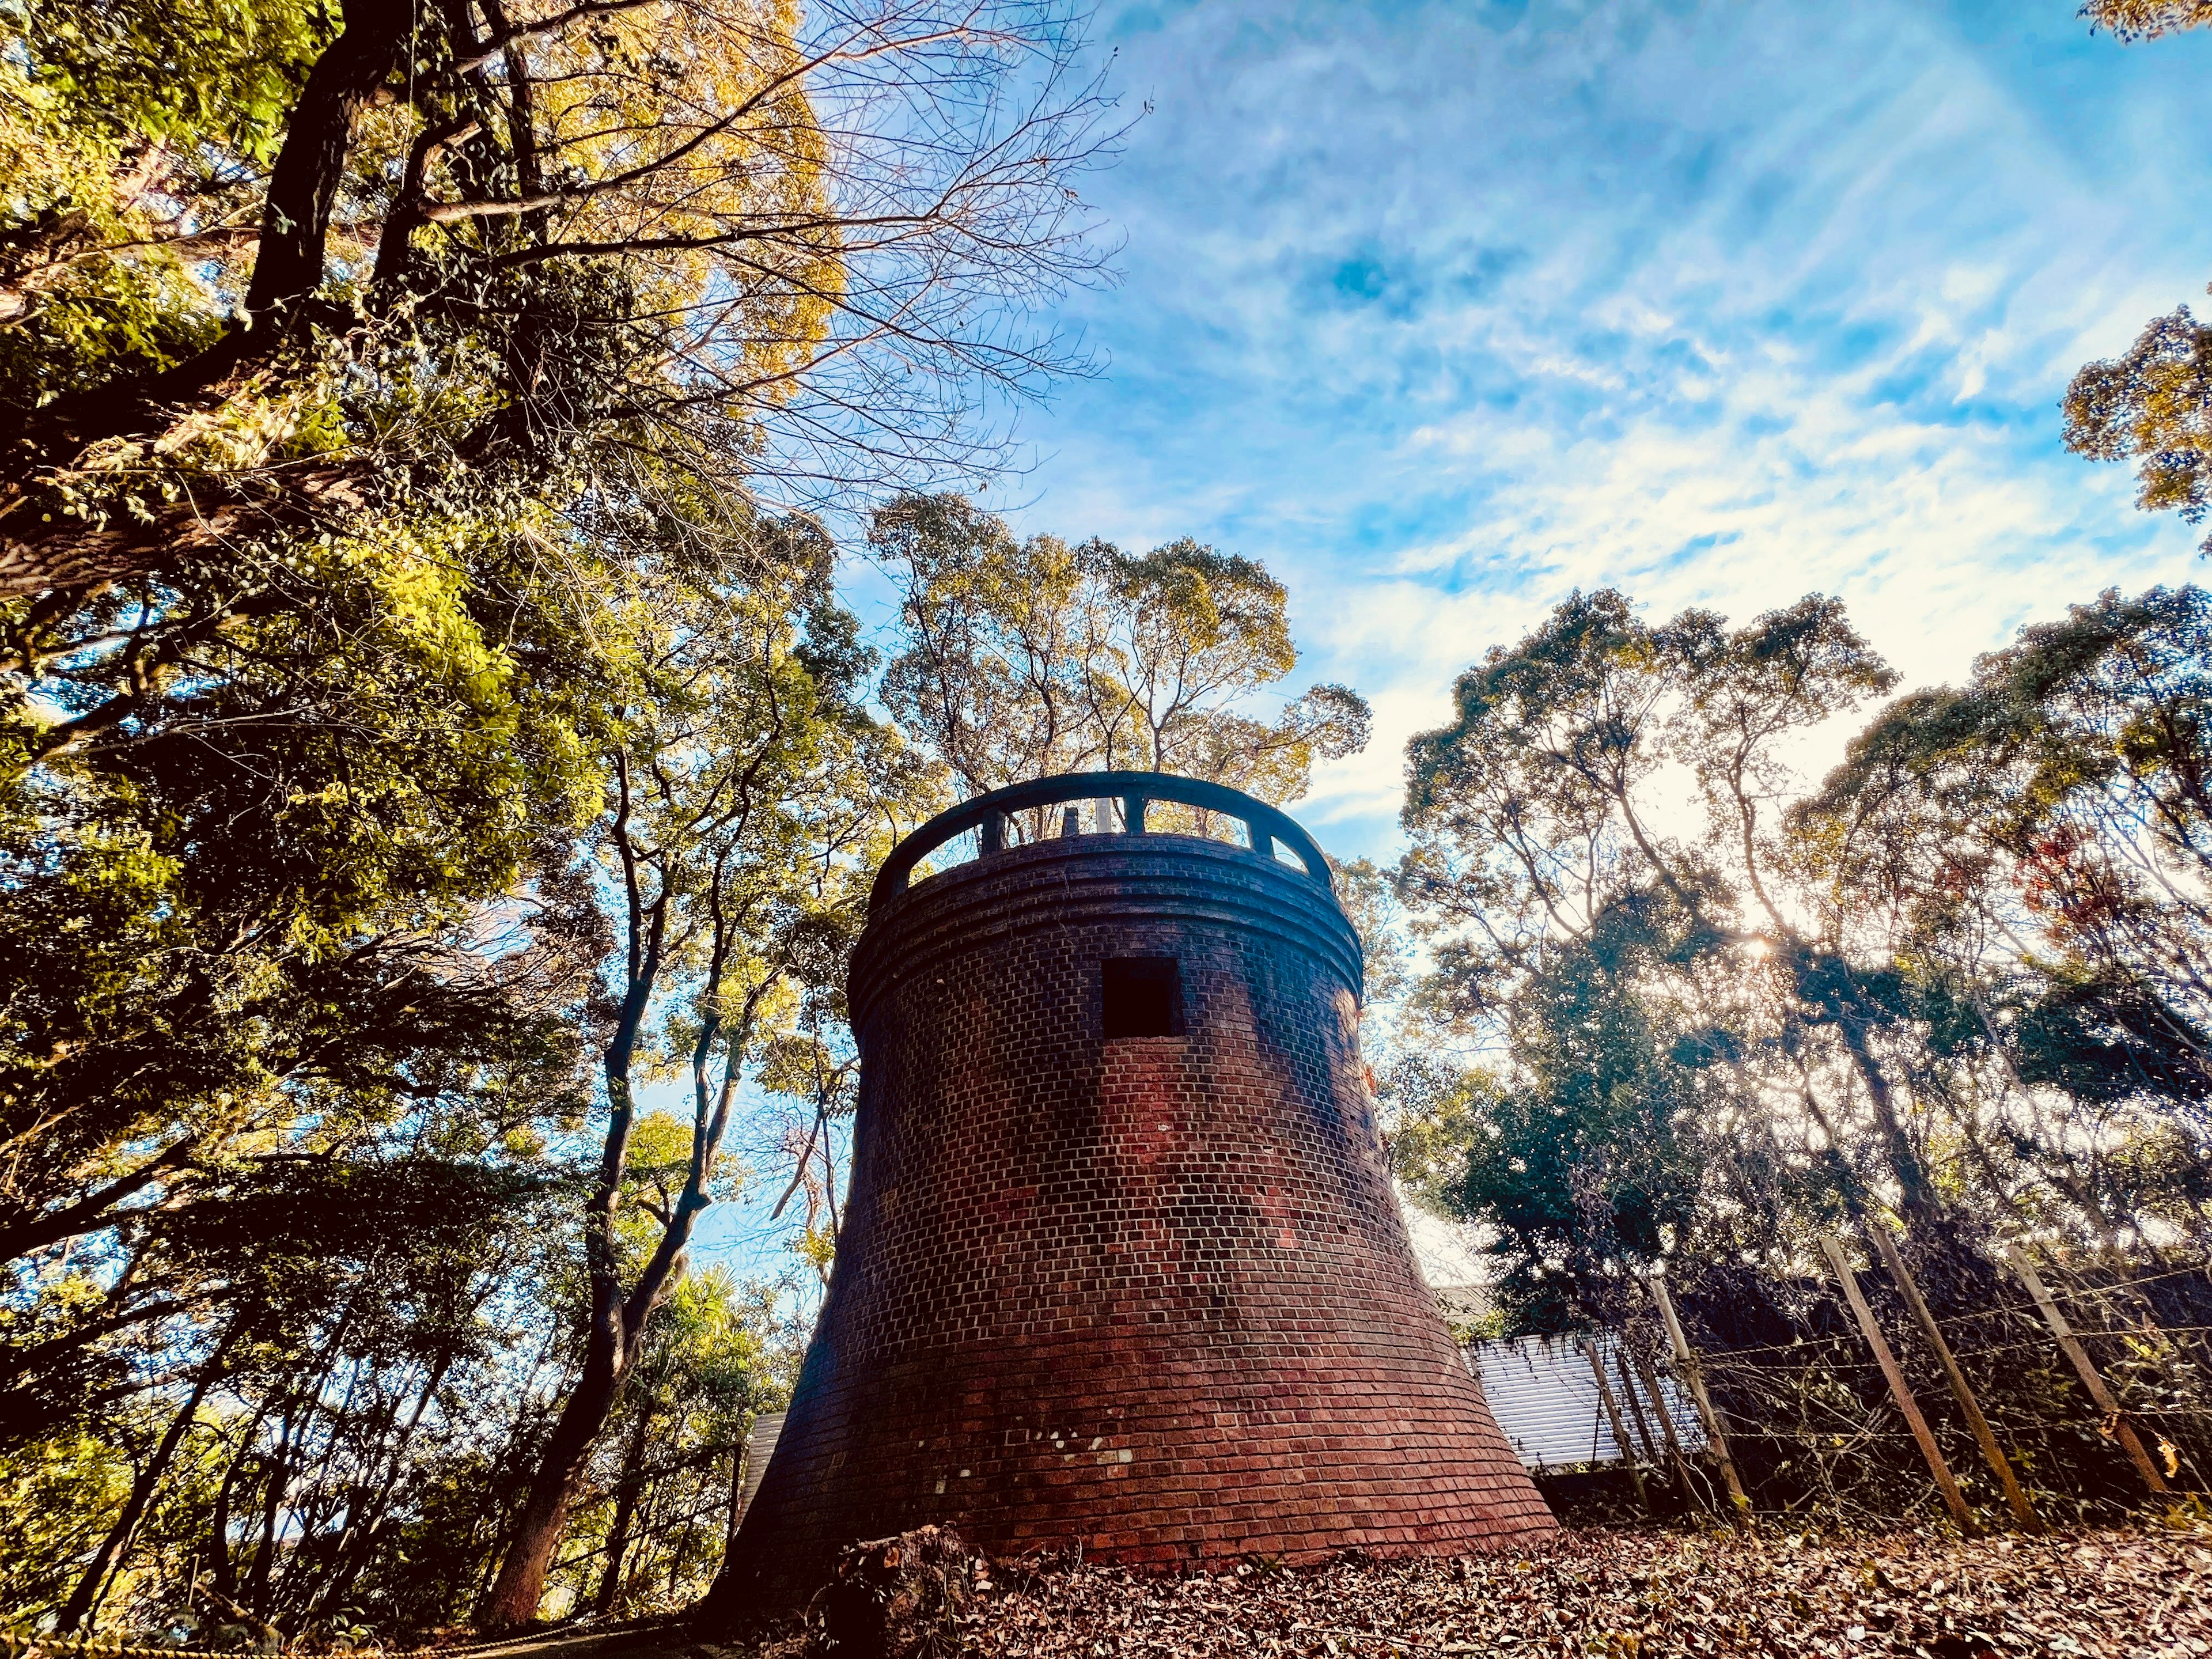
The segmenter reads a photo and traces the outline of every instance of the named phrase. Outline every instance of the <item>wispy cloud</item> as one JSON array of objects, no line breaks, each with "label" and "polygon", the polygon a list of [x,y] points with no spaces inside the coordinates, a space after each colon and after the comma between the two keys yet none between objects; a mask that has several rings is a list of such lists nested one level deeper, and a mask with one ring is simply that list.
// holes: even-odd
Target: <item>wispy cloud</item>
[{"label": "wispy cloud", "polygon": [[1041,453],[1023,521],[1140,545],[1188,532],[1269,559],[1290,580],[1310,670],[1361,686],[1377,705],[1376,745],[1329,773],[1307,811],[1346,851],[1388,846],[1406,736],[1443,717],[1450,677],[1490,645],[1512,640],[1571,586],[1617,583],[1659,611],[1698,602],[1742,617],[1817,589],[1836,593],[1913,681],[1951,677],[2022,623],[2096,591],[2191,575],[2191,533],[2130,511],[2129,479],[2062,452],[2055,404],[2069,374],[2212,278],[2212,117],[2203,99],[2212,38],[2127,48],[2085,35],[2070,0],[1861,0],[1843,8],[1633,0],[1378,8],[1212,0],[1192,7],[1122,6],[1103,18],[1121,85],[1158,106],[1103,193],[1130,236],[1125,284],[1073,312],[1114,362],[1030,428]]}]

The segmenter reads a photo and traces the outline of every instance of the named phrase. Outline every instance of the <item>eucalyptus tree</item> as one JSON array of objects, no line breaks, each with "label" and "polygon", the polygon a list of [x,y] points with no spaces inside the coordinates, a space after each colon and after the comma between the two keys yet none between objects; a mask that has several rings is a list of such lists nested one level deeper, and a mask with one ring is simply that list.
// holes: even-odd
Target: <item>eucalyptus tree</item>
[{"label": "eucalyptus tree", "polygon": [[1522,642],[1496,648],[1456,682],[1453,723],[1412,741],[1401,893],[1430,940],[1434,971],[1418,995],[1436,1015],[1502,1045],[1505,1064],[1494,1085],[1455,1097],[1432,1088],[1476,1137],[1457,1201],[1497,1226],[1514,1264],[1505,1288],[1526,1318],[1547,1324],[1600,1310],[1623,1267],[1730,1239],[1755,1247],[1816,1170],[1861,1145],[1842,1115],[1862,1095],[1877,1127],[1886,1173],[1916,1208],[1929,1202],[1921,1156],[1896,1102],[1896,1058],[1878,1052],[1885,1012],[1862,964],[1780,890],[1789,867],[1779,816],[1790,787],[1783,749],[1790,738],[1892,681],[1835,602],[1816,596],[1735,629],[1700,611],[1650,624],[1611,590],[1571,596]]},{"label": "eucalyptus tree", "polygon": [[[605,1126],[580,1219],[587,1303],[577,1373],[550,1431],[481,1622],[504,1626],[534,1618],[585,1468],[638,1362],[657,1311],[683,1278],[697,1218],[726,1183],[718,1164],[750,1064],[799,1012],[803,985],[836,976],[862,915],[868,875],[892,840],[932,805],[931,772],[863,707],[869,661],[832,594],[833,549],[811,522],[793,520],[757,536],[748,586],[699,585],[678,545],[662,570],[641,557],[632,665],[605,800],[587,845],[617,936],[609,969],[607,1030],[599,1057]],[[681,1157],[657,1184],[633,1180],[640,1073],[665,1068],[685,1077],[693,1109]]]},{"label": "eucalyptus tree", "polygon": [[[2139,507],[2148,511],[2172,511],[2194,526],[2212,508],[2212,327],[2198,321],[2185,306],[2148,323],[2124,354],[2084,366],[2069,384],[2063,403],[2064,439],[2069,448],[2093,459],[2136,462]],[[2203,546],[2212,551],[2212,536]]]},{"label": "eucalyptus tree", "polygon": [[[2026,1182],[2053,1187],[2099,1236],[2143,1208],[2121,1194],[2132,1157],[2164,1139],[2162,1158],[2202,1166],[2212,1115],[2212,597],[2193,586],[2125,598],[2111,592],[1979,659],[1968,684],[1900,698],[1866,729],[1820,792],[1795,812],[1800,842],[1837,907],[1893,914],[1900,951],[1927,964],[1935,992],[1949,1005],[1950,1052],[1989,1071],[1983,1092],[1996,1103],[1986,1127],[1968,1140],[2000,1191]],[[2197,1231],[2204,1217],[2187,1199],[2166,1218]]]},{"label": "eucalyptus tree", "polygon": [[0,1595],[18,1616],[49,1609],[60,1630],[82,1629],[101,1613],[139,1625],[188,1599],[191,1571],[245,1619],[299,1624],[339,1602],[381,1550],[419,1457],[418,1435],[441,1433],[455,1383],[496,1367],[498,1348],[532,1318],[526,1290],[542,1281],[544,1237],[560,1222],[558,1174],[525,1145],[476,1153],[445,1124],[370,1151],[268,1163],[142,1218],[131,1273],[168,1297],[167,1330],[135,1350],[140,1370],[112,1406],[82,1399],[61,1425],[3,1453],[11,1477],[38,1470],[42,1479],[9,1486],[0,1522],[24,1548],[0,1563]]},{"label": "eucalyptus tree", "polygon": [[1298,657],[1289,629],[1287,590],[1256,561],[1221,553],[1186,538],[1136,557],[1097,538],[1073,547],[1050,535],[1017,539],[1002,521],[960,495],[906,495],[877,512],[870,544],[900,588],[900,647],[884,675],[883,699],[906,731],[972,794],[1033,777],[1085,769],[1162,769],[1224,782],[1279,802],[1302,795],[1316,762],[1353,753],[1366,743],[1370,717],[1366,703],[1346,687],[1316,684],[1264,720],[1248,708],[1294,672]]}]

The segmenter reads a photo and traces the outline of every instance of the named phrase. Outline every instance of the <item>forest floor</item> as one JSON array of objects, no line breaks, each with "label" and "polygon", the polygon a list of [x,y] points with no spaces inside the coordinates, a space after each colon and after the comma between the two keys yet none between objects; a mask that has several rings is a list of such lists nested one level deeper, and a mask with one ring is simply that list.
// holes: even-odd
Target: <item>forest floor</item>
[{"label": "forest floor", "polygon": [[[1462,1655],[1656,1659],[1656,1656],[1914,1656],[1916,1659],[2201,1659],[2212,1652],[2212,1528],[2075,1531],[2045,1538],[1958,1539],[1928,1531],[1844,1539],[1770,1530],[1749,1538],[1626,1531],[1572,1531],[1541,1550],[1481,1558],[1381,1563],[1348,1560],[1304,1571],[1253,1565],[1216,1575],[1158,1577],[1077,1565],[977,1566],[957,1605],[890,1632],[890,1655],[969,1654],[996,1659],[1106,1659],[1106,1656],[1330,1656],[1336,1659]],[[827,1647],[795,1617],[733,1641],[702,1641],[674,1633],[599,1647],[599,1659],[793,1659],[808,1653],[860,1659],[874,1642]]]}]

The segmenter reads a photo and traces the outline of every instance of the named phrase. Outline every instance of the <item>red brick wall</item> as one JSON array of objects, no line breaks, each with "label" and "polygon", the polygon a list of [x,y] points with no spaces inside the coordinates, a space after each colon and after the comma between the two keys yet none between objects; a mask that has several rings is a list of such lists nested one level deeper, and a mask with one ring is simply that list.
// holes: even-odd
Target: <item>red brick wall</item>
[{"label": "red brick wall", "polygon": [[[1377,1554],[1461,1552],[1551,1529],[1550,1513],[1495,1425],[1418,1277],[1389,1184],[1357,1045],[1358,945],[1333,898],[1291,866],[1194,837],[1103,836],[1042,842],[923,880],[872,917],[851,975],[863,1075],[852,1191],[832,1285],[777,1450],[741,1529],[720,1597],[726,1605],[805,1592],[842,1543],[939,1521],[994,1553],[1081,1544],[1091,1558],[1164,1566],[1262,1555],[1312,1561],[1356,1547]],[[1186,1036],[1102,1040],[1100,963],[1119,956],[1173,956],[1180,961]]]}]

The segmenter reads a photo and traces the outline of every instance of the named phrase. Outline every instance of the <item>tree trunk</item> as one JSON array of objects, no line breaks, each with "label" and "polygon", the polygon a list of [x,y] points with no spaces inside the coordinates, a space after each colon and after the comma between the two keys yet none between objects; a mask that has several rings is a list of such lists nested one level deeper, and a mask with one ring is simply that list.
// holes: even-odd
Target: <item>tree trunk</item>
[{"label": "tree trunk", "polygon": [[325,1614],[337,1610],[374,1556],[382,1524],[404,1468],[406,1454],[428,1407],[447,1375],[454,1356],[443,1353],[428,1374],[408,1420],[385,1460],[386,1472],[380,1484],[363,1482],[337,1550],[330,1580],[319,1601]]},{"label": "tree trunk", "polygon": [[514,1534],[477,1624],[495,1630],[534,1621],[547,1573],[561,1540],[578,1482],[606,1421],[618,1403],[635,1343],[601,1342],[601,1327],[596,1322],[584,1371],[561,1413],[532,1485]]},{"label": "tree trunk", "polygon": [[643,1471],[648,1434],[653,1414],[649,1398],[641,1405],[637,1422],[623,1455],[617,1492],[616,1507],[605,1543],[605,1565],[595,1605],[601,1614],[613,1613],[622,1591],[624,1559],[629,1543],[629,1534],[643,1483]]},{"label": "tree trunk", "polygon": [[57,1619],[57,1633],[71,1635],[88,1625],[108,1577],[122,1561],[163,1477],[195,1418],[206,1393],[216,1376],[239,1328],[235,1324],[202,1366],[184,1406],[175,1415],[136,1480],[122,1511],[76,1585]]},{"label": "tree trunk", "polygon": [[1899,1182],[1900,1206],[1910,1220],[1940,1231],[1943,1212],[1923,1164],[1911,1146],[1898,1115],[1890,1085],[1868,1042],[1866,1023],[1857,1007],[1841,1010],[1836,1022],[1838,1032],[1868,1093],[1893,1170]]},{"label": "tree trunk", "polygon": [[240,1474],[267,1416],[268,1406],[265,1401],[252,1417],[238,1443],[238,1449],[229,1461],[212,1511],[209,1551],[210,1570],[213,1589],[224,1598],[235,1599],[238,1590],[234,1560],[229,1545],[228,1536],[233,1498]]}]

